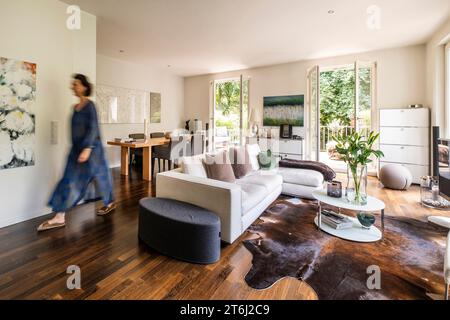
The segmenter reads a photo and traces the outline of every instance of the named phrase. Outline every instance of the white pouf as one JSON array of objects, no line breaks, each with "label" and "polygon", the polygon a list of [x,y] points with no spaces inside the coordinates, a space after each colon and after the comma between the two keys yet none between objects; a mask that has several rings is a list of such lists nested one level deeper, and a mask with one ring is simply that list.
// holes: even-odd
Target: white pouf
[{"label": "white pouf", "polygon": [[410,171],[405,167],[400,165],[394,164],[390,164],[382,167],[379,173],[379,178],[384,187],[391,189],[398,190],[406,190],[411,186],[412,182],[412,175]]}]

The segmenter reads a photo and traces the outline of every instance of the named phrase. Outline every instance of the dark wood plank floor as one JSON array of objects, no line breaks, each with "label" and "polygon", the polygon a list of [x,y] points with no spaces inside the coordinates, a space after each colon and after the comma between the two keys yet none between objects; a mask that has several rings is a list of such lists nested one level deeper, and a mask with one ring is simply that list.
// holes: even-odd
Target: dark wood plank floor
[{"label": "dark wood plank floor", "polygon": [[[205,266],[188,264],[162,256],[139,243],[137,237],[138,199],[154,194],[154,188],[148,183],[142,181],[137,173],[133,172],[129,178],[120,176],[119,170],[115,169],[113,173],[118,209],[111,215],[104,217],[96,217],[94,208],[101,204],[87,204],[76,208],[67,215],[67,225],[65,229],[55,230],[40,234],[36,233],[36,227],[48,217],[43,217],[6,228],[0,230],[0,299],[236,299],[317,299],[316,294],[307,284],[292,278],[283,279],[267,290],[254,290],[245,285],[244,278],[251,265],[251,256],[242,244],[242,240],[252,236],[248,232],[232,245],[224,245],[221,260],[213,265]],[[425,220],[428,215],[442,213],[421,207],[417,201],[419,197],[419,190],[416,186],[407,192],[393,191],[381,189],[376,179],[370,179],[370,193],[387,202],[386,215],[403,215]],[[65,270],[71,265],[78,265],[81,269],[81,290],[68,290],[66,286],[68,275]]]},{"label": "dark wood plank floor", "polygon": [[[284,279],[268,290],[259,291],[248,288],[243,279],[251,266],[251,256],[241,243],[242,239],[251,235],[247,234],[233,245],[224,245],[220,262],[209,266],[195,265],[177,261],[160,255],[139,243],[137,236],[138,202],[141,198],[154,195],[154,188],[148,183],[141,180],[139,175],[135,172],[128,178],[120,176],[120,171],[114,168],[113,173],[118,209],[111,215],[104,217],[97,217],[94,209],[102,204],[88,204],[77,207],[68,214],[66,228],[38,234],[35,228],[48,217],[43,217],[5,228],[0,229],[0,299],[316,299],[316,294],[307,285],[294,279]],[[81,269],[81,290],[67,290],[66,283],[69,276],[65,270],[71,265],[78,265]]]}]

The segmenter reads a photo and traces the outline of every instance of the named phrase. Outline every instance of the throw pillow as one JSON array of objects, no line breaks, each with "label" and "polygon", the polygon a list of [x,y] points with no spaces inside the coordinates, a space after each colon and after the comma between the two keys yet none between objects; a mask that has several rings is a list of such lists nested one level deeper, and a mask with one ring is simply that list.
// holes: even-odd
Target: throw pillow
[{"label": "throw pillow", "polygon": [[250,162],[249,155],[245,147],[235,147],[230,149],[230,155],[232,168],[235,176],[238,179],[242,178],[249,174],[252,170],[252,166]]},{"label": "throw pillow", "polygon": [[205,157],[204,164],[208,178],[215,180],[219,180],[221,181],[234,183],[236,179],[229,159],[228,152],[222,151],[214,155],[206,155]]},{"label": "throw pillow", "polygon": [[196,155],[198,156],[187,157],[183,157],[180,159],[181,167],[182,172],[186,174],[202,178],[207,178],[207,173],[206,171],[203,163],[204,155]]},{"label": "throw pillow", "polygon": [[248,144],[246,147],[249,155],[251,166],[252,164],[252,169],[255,171],[260,170],[260,167],[258,159],[259,154],[261,151],[260,146],[257,144]]},{"label": "throw pillow", "polygon": [[274,156],[272,154],[271,150],[269,150],[265,152],[261,152],[258,157],[259,163],[261,167],[261,169],[266,170],[270,170],[274,168],[276,164],[276,160]]}]

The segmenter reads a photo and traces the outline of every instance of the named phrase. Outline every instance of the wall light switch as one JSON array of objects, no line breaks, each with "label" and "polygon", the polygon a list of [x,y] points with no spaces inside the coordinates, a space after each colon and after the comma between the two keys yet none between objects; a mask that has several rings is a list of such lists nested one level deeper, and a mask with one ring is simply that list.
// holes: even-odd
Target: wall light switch
[{"label": "wall light switch", "polygon": [[59,122],[57,121],[51,121],[51,139],[50,141],[51,145],[58,145],[59,141],[58,136],[59,138]]}]

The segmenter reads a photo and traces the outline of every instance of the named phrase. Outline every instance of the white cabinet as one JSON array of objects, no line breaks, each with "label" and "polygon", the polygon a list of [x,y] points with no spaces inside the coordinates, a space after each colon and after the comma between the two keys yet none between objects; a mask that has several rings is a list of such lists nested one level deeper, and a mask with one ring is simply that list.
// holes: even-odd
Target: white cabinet
[{"label": "white cabinet", "polygon": [[430,125],[429,110],[428,108],[420,108],[416,109],[380,109],[380,126],[385,127],[412,127],[429,128]]},{"label": "white cabinet", "polygon": [[423,127],[425,128],[400,127],[383,127],[380,133],[380,144],[396,144],[407,145],[411,143],[417,146],[426,146],[428,147],[430,143],[429,138],[429,128]]},{"label": "white cabinet", "polygon": [[386,161],[404,164],[413,164],[420,165],[429,166],[429,156],[428,152],[429,148],[424,146],[395,145],[380,144],[380,149],[384,154],[383,161]]},{"label": "white cabinet", "polygon": [[282,158],[287,158],[297,160],[303,160],[304,140],[283,139],[271,138],[247,138],[247,143],[249,144],[258,143],[262,151],[272,150],[273,154]]},{"label": "white cabinet", "polygon": [[384,157],[380,159],[379,168],[392,163],[399,164],[409,169],[413,176],[413,183],[419,183],[421,176],[428,175],[430,171],[430,113],[428,108],[422,108],[418,109],[380,109],[380,150],[384,152]]}]

